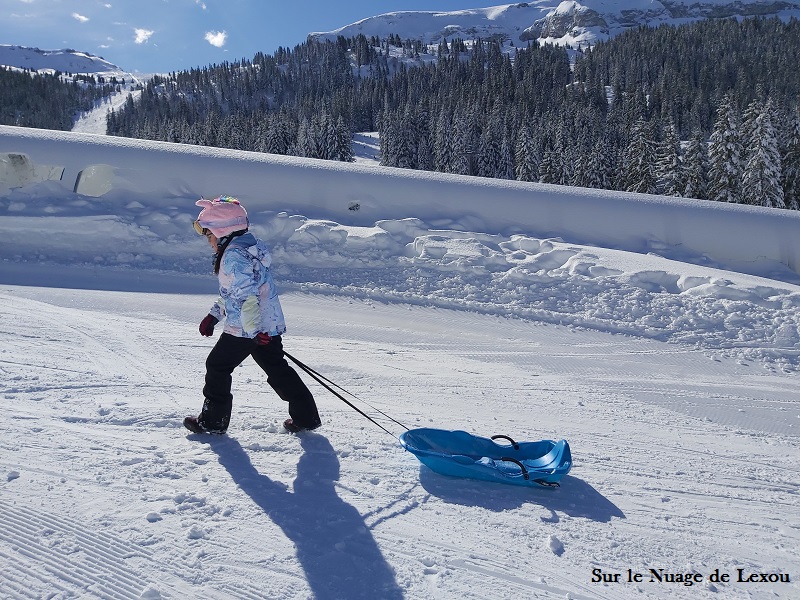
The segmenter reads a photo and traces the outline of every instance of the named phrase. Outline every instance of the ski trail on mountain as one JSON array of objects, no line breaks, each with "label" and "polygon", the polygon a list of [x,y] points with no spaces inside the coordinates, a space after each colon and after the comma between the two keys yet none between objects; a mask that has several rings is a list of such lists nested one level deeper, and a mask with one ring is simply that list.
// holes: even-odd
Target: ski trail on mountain
[{"label": "ski trail on mountain", "polygon": [[[385,433],[311,382],[325,425],[317,432],[298,437],[282,432],[285,405],[271,392],[259,367],[247,360],[234,374],[234,412],[228,437],[209,439],[185,434],[180,419],[199,410],[205,357],[214,342],[198,336],[196,320],[206,311],[211,296],[98,292],[5,286],[0,295],[0,394],[8,417],[0,421],[0,515],[8,525],[0,533],[0,565],[6,595],[15,599],[52,595],[115,598],[325,598],[325,581],[358,597],[381,597],[393,589],[408,598],[481,599],[492,596],[591,599],[712,598],[709,585],[593,584],[593,569],[620,573],[662,568],[671,572],[797,572],[800,454],[794,429],[793,376],[721,358],[681,345],[488,315],[323,295],[290,293],[283,296],[290,331],[285,338],[286,350],[406,426],[461,429],[483,436],[505,434],[521,440],[567,438],[575,465],[558,490],[530,489],[451,478],[432,473]],[[797,584],[714,585],[727,598],[743,600],[754,593],[792,595]],[[358,579],[358,565],[382,575],[376,579]],[[363,406],[398,435],[403,428]]]}]

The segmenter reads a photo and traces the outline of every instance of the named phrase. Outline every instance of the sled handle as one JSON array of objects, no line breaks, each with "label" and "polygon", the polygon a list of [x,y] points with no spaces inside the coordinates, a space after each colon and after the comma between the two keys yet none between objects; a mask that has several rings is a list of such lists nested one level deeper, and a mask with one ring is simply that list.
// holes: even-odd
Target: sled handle
[{"label": "sled handle", "polygon": [[500,439],[504,439],[509,441],[511,443],[515,450],[519,450],[519,444],[514,441],[511,437],[505,435],[499,434],[501,435],[497,435],[491,436],[492,441],[493,440]]},{"label": "sled handle", "polygon": [[502,458],[499,460],[512,462],[518,465],[522,471],[522,474],[525,480],[529,480],[529,475],[527,470],[525,466],[519,461],[513,458],[507,457],[500,457]]}]

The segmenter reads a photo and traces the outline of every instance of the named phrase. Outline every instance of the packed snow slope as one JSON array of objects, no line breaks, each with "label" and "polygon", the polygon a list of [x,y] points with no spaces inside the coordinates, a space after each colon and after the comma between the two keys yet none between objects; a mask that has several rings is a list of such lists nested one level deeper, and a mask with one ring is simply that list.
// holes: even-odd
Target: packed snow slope
[{"label": "packed snow slope", "polygon": [[5,44],[0,44],[0,66],[12,67],[37,72],[56,72],[78,74],[93,74],[110,77],[114,76],[123,77],[128,75],[119,67],[98,56],[70,49],[50,50]]},{"label": "packed snow slope", "polygon": [[[741,257],[711,259],[681,246],[630,248],[624,223],[597,221],[618,243],[587,244],[574,216],[563,211],[559,235],[538,235],[535,207],[501,215],[512,204],[501,185],[455,177],[431,179],[438,201],[410,198],[411,216],[386,203],[403,178],[390,170],[326,165],[294,158],[295,177],[266,178],[259,157],[206,148],[201,159],[189,148],[100,146],[105,161],[94,160],[97,136],[77,136],[71,155],[9,159],[19,151],[0,136],[7,182],[0,191],[0,464],[0,580],[3,598],[319,598],[447,598],[698,599],[800,598],[800,399],[800,286],[790,265],[753,256],[749,275],[737,269]],[[359,397],[354,402],[398,435],[404,429],[377,413],[382,411],[408,427],[458,428],[486,437],[500,433],[522,440],[566,438],[576,464],[557,490],[523,488],[448,478],[428,471],[388,435],[310,380],[325,423],[317,432],[293,436],[280,428],[286,410],[250,360],[234,372],[234,414],[228,436],[208,438],[187,434],[179,422],[200,409],[205,357],[215,340],[201,337],[196,327],[217,296],[208,247],[191,229],[198,194],[237,194],[249,210],[254,232],[269,242],[288,323],[285,349]],[[124,171],[150,150],[149,179]],[[637,202],[608,194],[591,197],[601,205],[628,202],[634,225]],[[358,198],[340,198],[348,174],[366,206],[351,210]],[[545,196],[566,201],[569,191],[536,187],[534,206]],[[694,211],[674,201],[674,231]],[[734,222],[752,216],[754,232],[764,211],[734,210]],[[760,239],[739,235],[740,251],[762,248]],[[57,149],[67,134],[52,133],[49,148]],[[216,190],[192,187],[220,176]]]}]

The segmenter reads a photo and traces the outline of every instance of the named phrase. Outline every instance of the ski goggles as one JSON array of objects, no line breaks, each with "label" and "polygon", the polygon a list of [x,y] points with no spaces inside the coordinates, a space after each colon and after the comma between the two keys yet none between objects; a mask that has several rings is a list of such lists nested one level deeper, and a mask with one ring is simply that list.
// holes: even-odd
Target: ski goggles
[{"label": "ski goggles", "polygon": [[212,234],[210,230],[201,226],[198,219],[193,222],[193,227],[196,232],[201,235],[208,237]]}]

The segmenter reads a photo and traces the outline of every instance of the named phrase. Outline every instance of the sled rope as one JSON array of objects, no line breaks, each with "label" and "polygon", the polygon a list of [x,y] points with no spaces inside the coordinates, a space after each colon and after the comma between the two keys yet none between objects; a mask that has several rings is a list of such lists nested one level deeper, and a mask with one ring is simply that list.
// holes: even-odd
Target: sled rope
[{"label": "sled rope", "polygon": [[409,431],[408,427],[393,418],[384,412],[361,399],[355,395],[316,371],[293,356],[284,351],[285,358],[288,358],[326,389],[353,409],[393,437],[398,437],[357,406],[348,400],[334,389],[334,387],[351,396],[398,425]]}]

